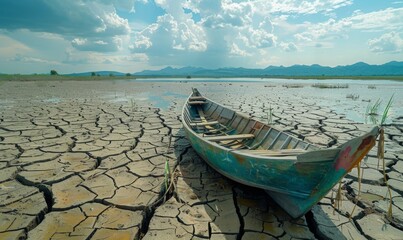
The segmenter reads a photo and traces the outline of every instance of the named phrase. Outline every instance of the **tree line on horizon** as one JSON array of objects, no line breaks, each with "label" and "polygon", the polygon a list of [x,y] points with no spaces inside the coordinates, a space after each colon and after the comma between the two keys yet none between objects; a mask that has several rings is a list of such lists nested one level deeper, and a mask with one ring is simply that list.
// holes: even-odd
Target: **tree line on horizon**
[{"label": "tree line on horizon", "polygon": [[[59,75],[57,71],[53,69],[51,70],[50,71],[50,75],[55,76],[55,75]],[[91,72],[91,76],[93,77],[97,76],[96,77],[102,76],[100,74],[95,72]],[[133,75],[131,73],[127,73],[126,72],[125,76],[129,77]],[[112,77],[115,75],[113,73],[109,73],[109,76]]]}]

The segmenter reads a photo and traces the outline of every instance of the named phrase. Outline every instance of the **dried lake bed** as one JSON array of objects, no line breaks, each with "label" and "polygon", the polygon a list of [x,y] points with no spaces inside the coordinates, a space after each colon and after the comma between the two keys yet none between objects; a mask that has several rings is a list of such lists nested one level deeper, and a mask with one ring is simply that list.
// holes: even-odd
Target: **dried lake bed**
[{"label": "dried lake bed", "polygon": [[[388,81],[326,80],[325,84],[348,84],[348,88],[330,89],[313,88],[314,80],[254,80],[236,79],[232,81],[192,79],[180,81],[151,80],[0,82],[0,239],[212,239],[400,239],[403,233],[403,83]],[[196,87],[208,97],[264,121],[268,121],[313,143],[327,147],[335,146],[366,131],[370,126],[364,123],[366,107],[378,99],[382,99],[381,110],[393,93],[394,97],[385,137],[385,179],[374,148],[362,163],[363,176],[361,186],[357,182],[358,173],[355,169],[342,180],[341,201],[335,201],[337,190],[331,191],[308,215],[296,220],[290,219],[263,191],[247,187],[224,178],[212,170],[199,158],[183,135],[179,112],[192,87]],[[165,185],[165,163],[168,159],[175,183],[173,192],[164,196],[162,190]],[[390,206],[392,210],[392,218],[386,217]],[[352,94],[359,97],[354,100],[346,96]],[[386,184],[390,185],[390,196]]]}]

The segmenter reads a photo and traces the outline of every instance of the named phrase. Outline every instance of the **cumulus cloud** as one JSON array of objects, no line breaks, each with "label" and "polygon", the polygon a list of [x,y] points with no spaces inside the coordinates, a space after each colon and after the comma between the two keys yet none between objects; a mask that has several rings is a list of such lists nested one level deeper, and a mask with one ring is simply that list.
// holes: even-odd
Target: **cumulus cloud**
[{"label": "cumulus cloud", "polygon": [[[252,21],[252,16],[253,12],[251,3],[247,2],[243,2],[237,3],[230,1],[222,1],[221,5],[216,5],[216,6],[207,11],[203,11],[201,15],[204,19],[204,26],[211,28],[239,27],[243,27],[249,25]],[[202,10],[205,10],[205,7],[210,7],[201,4]],[[203,2],[208,2],[207,0]]]},{"label": "cumulus cloud", "polygon": [[244,57],[247,56],[251,56],[251,54],[244,50],[241,50],[237,44],[233,43],[230,49],[230,54],[234,56],[240,56]]},{"label": "cumulus cloud", "polygon": [[289,43],[283,42],[282,41],[279,45],[284,51],[289,52],[294,52],[298,50],[297,46],[292,42],[287,42]]},{"label": "cumulus cloud", "polygon": [[270,47],[274,45],[276,40],[276,36],[273,34],[269,32],[259,29],[250,29],[250,38],[252,45],[258,48],[265,48]]},{"label": "cumulus cloud", "polygon": [[368,42],[369,47],[372,52],[384,53],[382,52],[395,53],[399,53],[403,52],[403,40],[398,33],[394,32],[384,34],[378,38],[372,39],[368,41]]},{"label": "cumulus cloud", "polygon": [[[129,35],[130,31],[128,20],[124,19],[117,15],[115,7],[124,8],[132,8],[134,2],[127,0],[97,0],[93,1],[85,0],[68,1],[60,0],[15,1],[11,0],[3,0],[0,12],[0,29],[5,29],[10,31],[20,29],[27,29],[33,32],[41,32],[58,34],[66,39],[72,40],[72,45],[78,49],[89,51],[115,51],[119,49],[119,41],[116,41],[116,36]],[[87,45],[79,44],[76,39],[87,39]],[[101,38],[108,44],[98,44]]]},{"label": "cumulus cloud", "polygon": [[259,12],[262,14],[273,13],[290,15],[295,14],[306,14],[327,13],[331,12],[335,10],[352,4],[354,2],[351,0],[321,0],[323,1],[311,0],[302,1],[296,0],[286,0],[288,1],[280,0],[275,0],[269,1],[263,0],[253,1],[255,11]]},{"label": "cumulus cloud", "polygon": [[294,30],[299,32],[294,34],[294,38],[305,45],[310,45],[310,43],[316,43],[316,44],[329,46],[332,41],[336,39],[344,39],[348,38],[348,33],[352,31],[377,32],[388,30],[391,31],[400,31],[402,28],[401,22],[403,22],[403,8],[397,9],[387,8],[387,9],[366,13],[361,12],[363,11],[355,11],[352,16],[340,19],[339,20],[331,18],[323,22],[318,23],[306,22],[298,25]]},{"label": "cumulus cloud", "polygon": [[[277,37],[273,32],[273,24],[267,14],[259,16],[255,15],[252,2],[240,2],[228,0],[219,1],[211,0],[189,1],[184,0],[172,1],[159,0],[155,2],[167,13],[159,17],[155,23],[151,24],[141,31],[135,33],[133,42],[129,48],[134,52],[146,53],[150,57],[151,63],[162,64],[168,62],[172,65],[187,65],[191,61],[200,60],[193,65],[201,65],[206,66],[206,64],[218,66],[222,64],[233,64],[233,56],[253,58],[252,56],[257,50],[276,46]],[[201,18],[196,22],[193,18],[192,13],[197,13]],[[163,58],[169,58],[169,61],[163,61]]]},{"label": "cumulus cloud", "polygon": [[319,23],[306,23],[302,24],[305,30],[302,32],[295,34],[294,36],[297,40],[304,41],[330,40],[341,38],[343,38],[342,32],[350,28],[351,26],[351,22],[344,20],[337,21],[337,20],[331,18],[326,21]]},{"label": "cumulus cloud", "polygon": [[102,4],[102,1],[89,1],[83,0],[71,1],[55,0],[49,1],[45,0],[31,1],[23,1],[3,0],[0,12],[0,28],[9,30],[22,29],[28,29],[32,31],[56,33],[61,35],[82,36],[102,36],[121,35],[129,33],[130,29],[127,20],[121,18],[117,15],[113,6]]},{"label": "cumulus cloud", "polygon": [[[133,51],[144,51],[152,46],[152,43],[150,38],[140,33],[135,36],[135,40],[133,44],[129,48]],[[155,27],[157,27],[156,25]]]},{"label": "cumulus cloud", "polygon": [[108,52],[114,52],[119,50],[122,46],[122,40],[118,37],[113,37],[111,38],[89,38],[91,39],[83,38],[76,38],[71,41],[72,46],[79,50],[84,51]]},{"label": "cumulus cloud", "polygon": [[134,42],[129,48],[134,52],[143,52],[145,51],[156,54],[167,53],[173,51],[192,51],[196,52],[205,51],[207,47],[205,32],[202,27],[191,19],[190,15],[184,16],[180,16],[176,18],[168,13],[159,17],[156,23],[152,24],[140,32],[136,33]]},{"label": "cumulus cloud", "polygon": [[[27,1],[3,0],[0,10],[0,38],[3,30],[7,36],[14,36],[14,40],[21,43],[19,52],[21,56],[14,59],[18,61],[40,61],[44,55],[54,51],[42,46],[49,44],[54,49],[63,49],[58,52],[58,57],[67,47],[71,53],[66,54],[65,64],[122,64],[134,61],[131,57],[136,56],[137,61],[135,66],[140,66],[140,61],[144,61],[150,68],[168,65],[178,66],[191,65],[209,67],[238,66],[252,67],[278,61],[278,57],[293,52],[298,55],[308,54],[303,47],[333,48],[346,44],[345,39],[365,33],[358,37],[363,42],[367,42],[370,50],[374,52],[401,52],[401,36],[403,17],[403,8],[386,8],[393,4],[383,4],[384,8],[378,7],[378,11],[366,12],[356,9],[352,0],[252,0],[248,1],[234,0],[77,0],[73,1],[57,0],[45,0]],[[33,35],[43,35],[45,40],[26,38],[27,34],[17,34],[25,30]],[[352,15],[341,18],[339,14],[345,6],[348,11]],[[8,51],[0,44],[0,54]],[[16,52],[4,58],[12,59]],[[144,10],[144,12],[136,12],[136,8]],[[42,54],[36,52],[41,47]],[[129,58],[119,57],[128,54]],[[25,45],[29,50],[21,48]]]},{"label": "cumulus cloud", "polygon": [[344,21],[348,22],[351,26],[351,28],[356,29],[372,31],[387,30],[395,30],[402,29],[403,15],[403,8],[388,8],[383,10],[366,13],[359,13],[351,17],[345,19]]}]

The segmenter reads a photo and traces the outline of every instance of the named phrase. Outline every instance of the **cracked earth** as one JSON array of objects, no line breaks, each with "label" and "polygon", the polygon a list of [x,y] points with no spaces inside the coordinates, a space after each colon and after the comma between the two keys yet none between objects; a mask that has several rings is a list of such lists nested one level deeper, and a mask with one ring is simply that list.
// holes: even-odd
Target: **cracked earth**
[{"label": "cracked earth", "polygon": [[[268,108],[272,108],[274,124],[312,143],[326,147],[336,146],[368,130],[370,126],[359,124],[338,115],[332,110],[310,99],[295,100],[296,96],[284,96],[279,93],[288,90],[280,85],[274,88],[264,88],[262,83],[254,83],[247,87],[256,89],[245,96],[245,91],[234,91],[245,88],[245,83],[187,83],[131,82],[125,81],[45,82],[6,82],[1,85],[0,100],[0,239],[261,239],[399,239],[403,234],[403,117],[394,119],[394,123],[386,127],[385,146],[386,179],[383,174],[382,163],[378,162],[375,148],[368,154],[361,167],[363,174],[361,186],[357,183],[358,173],[356,168],[342,180],[340,201],[335,201],[338,186],[307,214],[299,219],[293,220],[269,199],[264,191],[244,186],[222,177],[201,160],[183,136],[180,114],[181,107],[193,86],[212,99],[263,120],[268,117]],[[172,188],[166,194],[165,165],[167,161],[172,174]],[[390,207],[392,208],[392,218],[385,217]],[[158,97],[158,101],[149,96],[143,93],[152,93]],[[390,185],[391,199],[386,184]]]}]

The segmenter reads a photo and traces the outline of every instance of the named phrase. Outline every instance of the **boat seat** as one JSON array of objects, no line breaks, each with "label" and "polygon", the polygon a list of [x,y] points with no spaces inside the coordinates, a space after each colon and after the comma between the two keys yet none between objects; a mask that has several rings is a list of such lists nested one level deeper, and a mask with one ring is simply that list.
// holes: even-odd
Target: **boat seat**
[{"label": "boat seat", "polygon": [[208,122],[199,122],[198,123],[196,122],[188,124],[192,127],[203,126],[209,126],[219,124],[219,122],[217,121],[212,121]]},{"label": "boat seat", "polygon": [[207,104],[207,102],[203,101],[189,101],[188,104],[191,105],[198,105]]},{"label": "boat seat", "polygon": [[200,96],[196,96],[194,97],[190,97],[189,100],[192,101],[205,101],[206,99],[204,97]]},{"label": "boat seat", "polygon": [[248,154],[258,155],[267,156],[294,156],[302,154],[307,152],[306,150],[300,149],[282,149],[280,150],[240,150],[240,152]]},{"label": "boat seat", "polygon": [[235,135],[231,135],[219,136],[203,137],[207,140],[214,142],[224,141],[231,140],[236,140],[251,139],[255,137],[253,134],[239,134]]}]

